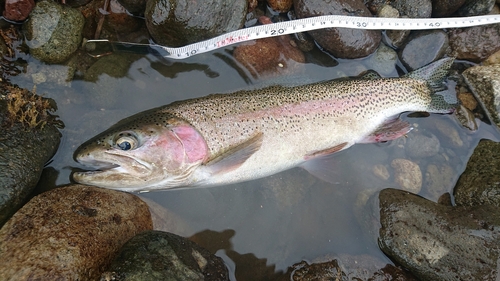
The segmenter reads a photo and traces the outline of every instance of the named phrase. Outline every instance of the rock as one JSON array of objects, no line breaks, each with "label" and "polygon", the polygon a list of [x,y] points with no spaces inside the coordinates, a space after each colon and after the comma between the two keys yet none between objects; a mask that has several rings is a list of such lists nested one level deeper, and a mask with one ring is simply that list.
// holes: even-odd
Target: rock
[{"label": "rock", "polygon": [[490,120],[497,125],[497,128],[500,128],[500,65],[493,65],[489,66],[478,66],[472,67],[463,72],[463,77],[477,100],[480,103]]},{"label": "rock", "polygon": [[[319,45],[334,56],[338,58],[359,58],[367,56],[375,51],[381,40],[381,35],[380,31],[374,30],[351,29],[345,28],[327,28],[308,32]],[[372,16],[362,1],[358,0],[326,1],[328,0],[294,0],[294,6],[295,12],[298,18],[305,18],[324,15],[344,15],[368,17]]]},{"label": "rock", "polygon": [[25,202],[28,196],[34,189],[41,175],[44,165],[55,153],[59,145],[61,134],[58,130],[54,119],[47,113],[55,108],[46,100],[27,91],[2,82],[0,86],[0,97],[5,95],[6,99],[0,99],[0,168],[0,214],[0,226],[4,224]]},{"label": "rock", "polygon": [[293,4],[293,0],[267,0],[268,5],[272,8],[271,9],[277,12],[281,13],[285,13],[289,11]]},{"label": "rock", "polygon": [[495,280],[497,274],[496,269],[499,256],[500,234],[498,230],[500,226],[500,210],[497,206],[487,205],[472,207],[456,207],[441,205],[407,192],[393,189],[384,189],[379,193],[381,223],[379,243],[381,250],[393,260],[411,272],[420,280]]},{"label": "rock", "polygon": [[222,259],[212,254],[207,250],[187,239],[171,233],[158,231],[147,231],[139,234],[128,241],[122,248],[106,272],[102,274],[101,280],[145,280],[201,280],[210,281],[229,280],[229,274]]},{"label": "rock", "polygon": [[121,246],[129,239],[138,233],[152,228],[152,222],[147,205],[133,194],[94,187],[79,185],[73,185],[59,188],[41,194],[33,198],[14,215],[0,230],[0,280],[96,280],[109,264]]},{"label": "rock", "polygon": [[[263,76],[266,77],[293,73],[299,69],[301,63],[305,63],[305,57],[301,50],[298,49],[292,37],[288,35],[284,35],[284,36],[265,38],[241,44],[236,47],[233,53],[233,57],[239,62],[256,78]],[[266,24],[271,23],[269,19],[265,17],[261,17],[260,21]]]},{"label": "rock", "polygon": [[465,90],[462,91],[462,88],[456,97],[460,100],[460,103],[468,109],[472,111],[475,110],[478,104],[477,100],[474,98],[473,94],[472,94]]},{"label": "rock", "polygon": [[426,31],[413,31],[405,43],[404,43],[399,52],[399,57],[401,61],[409,71],[414,70],[431,63],[443,57],[449,47],[447,34],[443,31],[439,30],[430,30]]},{"label": "rock", "polygon": [[457,14],[458,16],[463,17],[475,16],[484,15],[488,14],[493,8],[495,4],[495,0],[466,0],[464,4],[458,9]]},{"label": "rock", "polygon": [[477,124],[475,115],[468,109],[462,105],[459,105],[456,110],[456,117],[459,122],[463,127],[468,129],[473,132],[477,130],[478,128],[478,124]]},{"label": "rock", "polygon": [[139,15],[139,16],[144,14],[146,7],[147,0],[118,0],[119,3],[130,13],[134,15]]},{"label": "rock", "polygon": [[405,149],[408,156],[414,158],[425,158],[430,157],[435,155],[439,152],[440,148],[440,142],[438,138],[433,134],[429,132],[421,133],[410,134],[407,139]]},{"label": "rock", "polygon": [[496,52],[490,56],[484,61],[483,60],[483,65],[487,65],[500,64],[500,51],[498,51]]},{"label": "rock", "polygon": [[445,164],[428,164],[425,175],[424,186],[426,187],[427,191],[432,197],[428,198],[436,202],[443,194],[448,192],[453,187],[455,178],[455,172],[449,165]]},{"label": "rock", "polygon": [[14,21],[22,21],[26,19],[29,15],[35,6],[35,4],[34,0],[5,0],[5,9],[3,13],[3,15],[7,20]]},{"label": "rock", "polygon": [[141,26],[143,24],[143,20],[137,17],[131,16],[123,6],[116,0],[110,0],[109,3],[108,15],[106,15],[103,25],[105,29],[112,33],[122,34],[131,33],[138,30]]},{"label": "rock", "polygon": [[242,27],[245,20],[247,1],[243,0],[238,0],[234,1],[228,0],[195,1],[179,0],[152,0],[147,2],[145,13],[146,24],[151,36],[155,39],[156,43],[172,47],[177,47],[193,43],[212,38],[225,33],[236,30]]},{"label": "rock", "polygon": [[456,57],[458,59],[466,60],[474,62],[481,62],[500,49],[500,28],[500,24],[493,24],[489,25],[464,28],[452,29],[448,31],[449,43],[451,50],[450,56]]},{"label": "rock", "polygon": [[381,43],[379,47],[375,52],[369,59],[367,62],[367,66],[383,76],[388,76],[394,72],[398,58],[397,53],[393,49],[382,43]]},{"label": "rock", "polygon": [[432,0],[391,0],[390,3],[393,7],[397,9],[401,15],[410,17],[411,18],[427,18],[431,17],[432,11]]},{"label": "rock", "polygon": [[404,159],[399,158],[392,160],[391,165],[394,170],[394,182],[400,186],[403,190],[412,192],[413,193],[419,193],[421,189],[422,185],[422,174],[419,166],[415,163],[411,161]]},{"label": "rock", "polygon": [[390,264],[387,264],[380,260],[374,257],[366,255],[350,256],[352,255],[342,255],[335,259],[331,259],[324,261],[324,259],[310,263],[304,261],[294,264],[288,271],[288,276],[280,280],[307,281],[330,280],[362,280],[379,281],[400,280],[411,281],[416,280],[413,276],[400,268]]},{"label": "rock", "polygon": [[466,0],[432,0],[432,17],[444,17],[452,15],[455,12],[464,4]]},{"label": "rock", "polygon": [[30,18],[23,25],[26,35],[27,43],[32,56],[44,62],[53,64],[62,62],[68,59],[73,52],[75,52],[80,45],[82,38],[81,34],[84,22],[84,17],[78,10],[65,6],[63,6],[55,2],[43,0],[37,3],[30,15]]},{"label": "rock", "polygon": [[461,138],[457,130],[454,125],[450,122],[443,120],[445,119],[439,119],[441,120],[436,120],[435,125],[436,129],[440,132],[442,136],[445,140],[445,143],[449,144],[453,147],[455,148],[459,148],[463,147],[464,143]]},{"label": "rock", "polygon": [[491,204],[500,207],[500,143],[496,143],[488,140],[481,140],[467,163],[467,167],[458,180],[454,189],[455,201],[458,206],[474,206],[486,204]]},{"label": "rock", "polygon": [[[397,48],[401,47],[404,42],[405,42],[411,31],[412,30],[386,30],[384,39],[389,42],[385,42],[389,45]],[[400,16],[399,11],[390,5],[385,4],[379,9],[377,13],[378,17],[393,18],[399,18]]]},{"label": "rock", "polygon": [[390,174],[388,170],[385,165],[381,164],[376,164],[378,165],[373,166],[372,171],[374,174],[374,175],[383,180],[387,180],[390,178]]}]

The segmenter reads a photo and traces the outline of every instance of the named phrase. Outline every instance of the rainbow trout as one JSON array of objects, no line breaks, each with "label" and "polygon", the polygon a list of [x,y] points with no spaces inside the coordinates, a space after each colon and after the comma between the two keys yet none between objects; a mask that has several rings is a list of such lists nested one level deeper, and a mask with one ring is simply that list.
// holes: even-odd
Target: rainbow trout
[{"label": "rainbow trout", "polygon": [[332,81],[293,87],[273,86],[258,90],[237,92],[230,94],[213,94],[205,97],[176,102],[132,116],[123,120],[80,146],[74,154],[77,162],[96,170],[73,173],[73,179],[80,183],[127,191],[146,191],[191,186],[208,186],[228,184],[264,177],[302,164],[309,160],[338,152],[358,143],[368,143],[392,140],[408,133],[411,129],[410,125],[398,118],[400,113],[410,111],[425,111],[435,113],[451,113],[456,101],[454,92],[444,90],[443,82],[453,61],[453,58],[445,58],[399,78]]}]

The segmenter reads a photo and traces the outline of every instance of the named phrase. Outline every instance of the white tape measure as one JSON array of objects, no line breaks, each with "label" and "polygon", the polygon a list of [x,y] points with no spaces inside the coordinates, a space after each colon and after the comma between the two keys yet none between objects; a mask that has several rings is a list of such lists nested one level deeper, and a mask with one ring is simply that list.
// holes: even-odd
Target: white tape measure
[{"label": "white tape measure", "polygon": [[158,45],[137,44],[133,43],[113,42],[106,40],[88,40],[87,43],[118,45],[133,45],[153,46],[162,49],[168,53],[165,57],[175,59],[183,59],[230,45],[241,42],[270,37],[296,33],[319,29],[337,27],[361,29],[374,30],[424,30],[433,29],[456,28],[484,25],[496,23],[500,23],[500,15],[491,15],[456,18],[427,18],[423,19],[411,18],[389,18],[361,17],[333,15],[306,18],[257,26],[238,30],[221,35],[214,38],[181,47],[175,48]]}]

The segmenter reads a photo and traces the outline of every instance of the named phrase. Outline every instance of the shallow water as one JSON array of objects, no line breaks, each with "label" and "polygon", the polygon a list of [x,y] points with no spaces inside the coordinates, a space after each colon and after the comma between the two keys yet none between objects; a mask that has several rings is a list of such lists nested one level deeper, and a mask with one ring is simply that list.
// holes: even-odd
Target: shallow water
[{"label": "shallow water", "polygon": [[[404,154],[405,137],[388,143],[355,145],[347,150],[316,162],[321,179],[312,176],[302,169],[297,168],[266,178],[244,183],[218,187],[169,190],[140,194],[158,203],[171,212],[172,232],[189,237],[222,257],[230,268],[233,279],[238,280],[272,279],[293,264],[304,259],[310,261],[326,255],[349,254],[369,254],[391,263],[379,249],[376,242],[377,232],[371,219],[377,216],[376,200],[366,202],[367,198],[384,188],[397,186],[391,179],[385,181],[373,175],[372,166],[378,164],[390,165],[391,160]],[[338,65],[325,55],[310,56],[308,61],[321,61],[321,65],[317,63],[306,63],[302,70],[291,78],[282,78],[265,81],[252,78],[232,60],[229,49],[200,55],[181,61],[169,61],[150,54],[134,57],[126,75],[120,78],[102,77],[95,83],[77,80],[65,85],[46,83],[37,85],[37,93],[55,99],[59,108],[57,113],[66,126],[62,131],[63,136],[59,150],[47,167],[47,171],[57,172],[57,177],[46,177],[40,188],[45,189],[70,183],[70,174],[73,168],[82,168],[72,160],[73,151],[82,143],[123,118],[138,112],[179,100],[203,96],[213,93],[229,93],[236,90],[258,88],[272,83],[289,84],[327,80],[344,76],[354,76],[367,69],[365,60],[340,61]],[[491,128],[482,122],[478,132],[472,133],[459,125],[453,116],[432,114],[428,117],[410,117],[404,114],[403,118],[409,121],[415,128],[409,135],[421,132],[431,132],[440,140],[442,151],[438,157],[416,161],[424,172],[427,163],[446,164],[452,168],[453,176],[437,193],[424,185],[420,195],[435,201],[443,192],[451,192],[474,147],[481,137],[492,138]],[[454,147],[448,138],[434,128],[435,122],[443,122],[457,131],[464,143],[462,147]],[[29,89],[34,88],[30,73],[11,78],[12,82]],[[389,76],[398,76],[395,68]],[[29,61],[31,65],[38,66],[37,61]]]}]

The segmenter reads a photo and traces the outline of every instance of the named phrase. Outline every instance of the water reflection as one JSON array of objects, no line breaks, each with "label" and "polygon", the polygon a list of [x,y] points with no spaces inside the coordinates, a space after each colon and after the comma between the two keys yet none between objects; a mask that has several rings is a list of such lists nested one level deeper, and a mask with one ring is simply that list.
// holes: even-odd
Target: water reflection
[{"label": "water reflection", "polygon": [[[374,174],[373,166],[379,164],[389,167],[393,159],[405,156],[405,137],[388,143],[358,145],[315,163],[315,178],[300,167],[266,178],[244,183],[210,188],[181,189],[156,192],[140,195],[159,204],[173,214],[169,222],[176,234],[190,237],[201,245],[222,257],[231,268],[237,280],[272,280],[282,276],[289,266],[304,259],[311,260],[329,254],[369,254],[390,263],[376,244],[378,207],[372,199],[380,189],[397,186],[391,178],[384,180]],[[253,78],[234,61],[227,50],[220,50],[214,53],[200,55],[181,62],[166,61],[154,55],[137,55],[128,63],[123,76],[118,77],[99,75],[94,83],[83,80],[72,81],[70,85],[51,83],[37,84],[37,92],[56,100],[59,106],[58,113],[66,125],[59,150],[47,168],[47,180],[42,183],[44,189],[69,184],[72,167],[78,167],[72,157],[74,151],[80,144],[124,118],[141,111],[180,100],[198,97],[213,93],[227,93],[240,89],[253,89],[273,83],[287,83],[287,77],[265,81]],[[433,115],[423,118],[405,117],[416,129],[409,135],[429,132],[437,136],[443,149],[435,159],[414,160],[423,167],[429,164],[445,164],[451,168],[451,175],[438,194],[428,189],[429,183],[425,183],[420,194],[435,201],[440,194],[451,191],[469,156],[481,137],[497,137],[484,122],[477,133],[471,134],[459,125],[454,117],[449,115]],[[291,80],[312,82],[359,74],[369,68],[364,60],[336,61],[330,59],[328,63],[305,63],[303,72]],[[452,140],[435,128],[435,122],[445,122],[454,128],[464,143],[461,147],[453,146]],[[29,89],[33,87],[33,80],[28,74],[12,77],[12,82]],[[396,76],[399,71],[395,68],[390,76]],[[325,60],[309,58],[310,62]],[[260,277],[252,279],[247,276]]]}]

